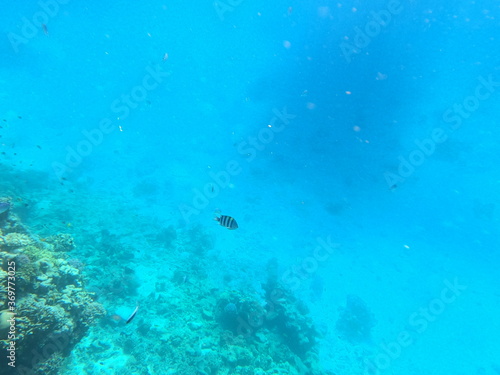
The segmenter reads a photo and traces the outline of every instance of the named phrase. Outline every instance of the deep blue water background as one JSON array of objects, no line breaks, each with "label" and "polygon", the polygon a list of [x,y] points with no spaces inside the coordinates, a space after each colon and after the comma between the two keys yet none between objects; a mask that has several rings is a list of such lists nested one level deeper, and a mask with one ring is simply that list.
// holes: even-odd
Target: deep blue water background
[{"label": "deep blue water background", "polygon": [[[363,47],[345,59],[341,43],[353,43],[357,28],[364,29],[375,13],[387,9],[388,2],[276,1],[272,2],[243,0],[225,12],[210,2],[150,1],[147,5],[99,2],[62,4],[46,24],[48,36],[41,30],[14,49],[8,33],[22,34],[23,16],[30,20],[41,7],[35,1],[5,6],[1,15],[0,106],[1,164],[28,175],[43,172],[49,180],[66,179],[46,199],[63,201],[68,193],[109,197],[111,222],[117,206],[126,205],[153,222],[183,228],[201,223],[216,239],[215,251],[228,268],[244,265],[250,275],[272,257],[278,258],[283,271],[310,256],[319,236],[340,244],[339,250],[315,269],[311,280],[303,281],[297,293],[311,304],[313,318],[329,332],[321,346],[325,368],[343,368],[334,352],[335,322],[348,294],[362,298],[378,320],[373,335],[374,354],[408,327],[409,317],[441,295],[448,279],[467,286],[467,290],[446,306],[392,363],[385,373],[424,374],[492,374],[500,372],[498,336],[500,332],[498,279],[499,191],[500,185],[498,137],[500,85],[492,86],[487,98],[471,99],[484,81],[500,82],[500,55],[498,48],[500,7],[497,1],[401,2],[401,10]],[[111,104],[140,85],[151,68],[169,73],[125,118],[118,119]],[[82,132],[98,128],[102,119],[111,119],[114,129],[67,173],[57,173],[70,151],[86,140]],[[401,164],[438,128],[446,134],[446,140],[438,144],[404,177],[393,180]],[[196,201],[203,190],[218,189],[211,176],[225,171],[228,161],[238,166],[238,174],[205,201]],[[215,208],[238,219],[239,231],[225,231],[211,222]],[[472,106],[457,128],[443,116],[456,105]],[[293,115],[280,133],[268,131],[277,110]],[[258,143],[251,156],[241,150],[266,130],[274,138],[268,143]],[[135,229],[118,226],[110,229],[119,235]],[[146,290],[150,281],[145,274],[140,281]],[[27,182],[22,193],[29,197],[31,184]],[[36,220],[36,203],[31,220]]]}]

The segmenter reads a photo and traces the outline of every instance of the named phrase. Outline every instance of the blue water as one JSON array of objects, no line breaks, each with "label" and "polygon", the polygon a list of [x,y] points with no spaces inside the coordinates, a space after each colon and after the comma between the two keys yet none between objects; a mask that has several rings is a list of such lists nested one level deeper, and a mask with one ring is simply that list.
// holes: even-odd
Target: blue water
[{"label": "blue water", "polygon": [[[321,334],[315,347],[322,371],[332,374],[500,374],[498,265],[500,185],[499,153],[500,55],[498,47],[500,9],[498,2],[372,1],[218,1],[150,1],[144,4],[59,2],[11,4],[1,12],[0,107],[0,196],[11,196],[30,205],[15,204],[20,216],[40,237],[63,231],[74,236],[77,246],[70,256],[84,261],[88,288],[108,290],[99,299],[109,313],[73,350],[60,373],[118,373],[171,374],[177,363],[152,352],[142,360],[137,352],[125,350],[119,332],[134,334],[137,327],[111,322],[112,314],[126,319],[138,302],[141,306],[136,320],[161,328],[166,314],[154,306],[159,294],[158,282],[171,279],[177,263],[199,257],[203,282],[218,290],[237,289],[265,302],[266,266],[276,257],[280,282],[309,307],[311,317]],[[356,307],[367,313],[361,338],[340,328],[346,313],[356,321]],[[112,289],[113,274],[127,268],[134,269],[133,280],[126,288]],[[113,250],[91,241],[110,232],[110,242],[130,250],[128,256],[114,257]],[[239,228],[232,232],[212,221],[215,211],[236,218]],[[168,228],[176,233],[175,246],[157,236]],[[161,341],[162,333],[141,336],[143,346]],[[177,285],[179,297],[193,291]]]}]

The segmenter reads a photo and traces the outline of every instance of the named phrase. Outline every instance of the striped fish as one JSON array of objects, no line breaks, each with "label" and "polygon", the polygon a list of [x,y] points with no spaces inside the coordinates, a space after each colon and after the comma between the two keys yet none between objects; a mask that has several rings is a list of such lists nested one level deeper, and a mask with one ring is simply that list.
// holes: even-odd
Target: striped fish
[{"label": "striped fish", "polygon": [[238,225],[235,219],[229,216],[223,215],[219,216],[221,217],[215,217],[214,220],[218,221],[220,225],[230,230],[234,230],[238,228]]}]

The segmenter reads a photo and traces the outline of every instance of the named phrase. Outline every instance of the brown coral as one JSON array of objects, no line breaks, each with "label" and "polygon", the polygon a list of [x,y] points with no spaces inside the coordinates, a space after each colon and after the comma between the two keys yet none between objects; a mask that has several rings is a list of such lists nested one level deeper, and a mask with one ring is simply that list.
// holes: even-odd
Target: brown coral
[{"label": "brown coral", "polygon": [[[80,271],[66,262],[67,255],[60,251],[67,251],[74,246],[72,238],[68,235],[51,236],[51,242],[36,242],[23,227],[18,233],[12,231],[0,237],[0,274],[5,273],[7,263],[13,261],[16,266],[16,326],[17,368],[21,371],[47,374],[48,375],[58,373],[62,360],[70,350],[85,334],[89,327],[105,314],[104,308],[92,299],[90,294],[83,287],[83,278]],[[0,310],[5,309],[7,300],[0,299]],[[6,349],[7,341],[0,341],[0,349]]]}]

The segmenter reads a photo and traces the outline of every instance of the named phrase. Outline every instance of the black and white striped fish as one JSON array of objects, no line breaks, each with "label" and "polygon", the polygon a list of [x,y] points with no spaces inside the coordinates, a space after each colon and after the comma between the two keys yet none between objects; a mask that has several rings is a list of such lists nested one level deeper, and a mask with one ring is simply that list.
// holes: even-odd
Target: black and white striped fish
[{"label": "black and white striped fish", "polygon": [[230,230],[234,230],[238,228],[238,225],[235,219],[229,216],[223,215],[219,216],[221,217],[215,217],[214,220],[218,221],[220,225]]}]

